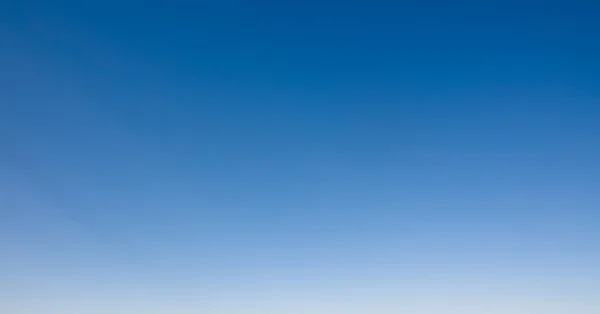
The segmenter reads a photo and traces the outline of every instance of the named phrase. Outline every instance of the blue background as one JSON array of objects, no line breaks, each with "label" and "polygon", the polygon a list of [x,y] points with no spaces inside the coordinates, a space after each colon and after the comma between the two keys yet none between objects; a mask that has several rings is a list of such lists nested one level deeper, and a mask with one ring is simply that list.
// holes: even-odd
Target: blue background
[{"label": "blue background", "polygon": [[[465,304],[494,302],[474,294],[484,282],[494,287],[490,298],[508,304],[507,312],[516,313],[524,307],[498,291],[526,291],[548,296],[554,284],[560,296],[573,292],[577,300],[530,301],[535,310],[582,307],[580,314],[599,304],[585,294],[598,289],[600,181],[600,7],[592,1],[464,1],[384,2],[305,1],[296,3],[263,1],[143,2],[130,1],[93,3],[31,1],[0,5],[0,249],[0,266],[9,280],[1,297],[10,313],[61,313],[67,308],[90,313],[115,312],[102,308],[107,304],[134,312],[148,306],[158,313],[185,312],[167,295],[202,295],[222,288],[222,294],[186,308],[204,311],[227,310],[227,300],[248,298],[289,313],[303,313],[297,303],[304,297],[317,303],[309,312],[329,312],[351,300],[365,300],[368,313],[379,307],[400,312],[404,303],[396,304],[402,289],[422,291],[423,304],[441,304],[434,291],[465,291]],[[319,296],[341,290],[342,300],[306,296],[306,288]],[[132,305],[122,288],[147,301]],[[247,305],[226,313],[247,313]],[[331,282],[344,283],[322,292]],[[346,291],[362,287],[357,296]],[[260,290],[266,295],[249,297]]]}]

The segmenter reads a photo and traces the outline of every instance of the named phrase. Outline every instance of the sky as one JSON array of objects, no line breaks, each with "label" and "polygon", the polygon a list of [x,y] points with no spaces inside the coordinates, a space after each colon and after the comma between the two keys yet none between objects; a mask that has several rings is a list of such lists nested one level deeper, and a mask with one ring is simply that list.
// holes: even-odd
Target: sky
[{"label": "sky", "polygon": [[66,0],[0,3],[0,312],[18,314],[103,313],[291,313],[414,313],[591,314],[600,312],[600,94],[600,6],[592,1],[370,1],[161,1],[105,1],[92,3]]}]

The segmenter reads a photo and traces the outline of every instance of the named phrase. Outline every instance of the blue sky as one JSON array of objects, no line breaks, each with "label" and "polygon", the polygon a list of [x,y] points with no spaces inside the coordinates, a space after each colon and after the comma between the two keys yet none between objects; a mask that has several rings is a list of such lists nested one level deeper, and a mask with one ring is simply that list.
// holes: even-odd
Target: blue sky
[{"label": "blue sky", "polygon": [[9,280],[1,284],[0,307],[12,313],[114,313],[116,309],[148,313],[202,312],[227,313],[283,312],[292,313],[398,313],[469,313],[492,307],[502,313],[574,313],[593,313],[600,305],[592,296],[598,291],[600,180],[600,78],[599,7],[590,1],[520,2],[433,1],[414,3],[312,1],[297,3],[228,1],[193,4],[158,2],[143,5],[129,1],[89,4],[61,1],[50,4],[34,1],[27,4],[2,4],[0,8],[0,148],[0,255],[0,268]]}]

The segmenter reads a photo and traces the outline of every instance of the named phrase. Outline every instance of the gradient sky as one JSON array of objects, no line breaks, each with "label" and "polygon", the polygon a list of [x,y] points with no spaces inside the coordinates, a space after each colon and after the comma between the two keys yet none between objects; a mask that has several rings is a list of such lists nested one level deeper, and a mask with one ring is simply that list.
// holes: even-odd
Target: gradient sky
[{"label": "gradient sky", "polygon": [[125,0],[86,4],[76,1],[2,3],[0,10],[0,312],[13,314],[103,313],[416,313],[590,314],[600,312],[600,96],[600,6],[591,1],[438,1],[410,2],[278,1],[139,2]]}]

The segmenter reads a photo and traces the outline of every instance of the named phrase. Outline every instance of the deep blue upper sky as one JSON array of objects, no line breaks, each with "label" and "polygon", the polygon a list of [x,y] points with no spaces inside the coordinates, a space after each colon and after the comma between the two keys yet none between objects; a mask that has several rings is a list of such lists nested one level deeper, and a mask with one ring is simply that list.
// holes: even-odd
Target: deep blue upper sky
[{"label": "deep blue upper sky", "polygon": [[551,247],[557,240],[579,257],[594,253],[591,247],[600,240],[597,231],[600,179],[600,39],[600,8],[591,1],[463,1],[387,2],[303,1],[298,3],[231,1],[197,4],[102,1],[96,5],[62,1],[31,3],[0,5],[0,87],[0,163],[4,193],[5,220],[17,233],[27,229],[56,234],[38,226],[54,221],[56,230],[80,229],[105,250],[122,250],[139,258],[192,258],[184,252],[211,245],[232,249],[218,258],[247,257],[234,243],[253,242],[256,247],[304,248],[317,255],[326,253],[309,248],[326,246],[343,256],[355,257],[375,240],[383,250],[405,244],[417,251],[454,250],[462,245],[495,249],[486,239],[509,251]]}]

